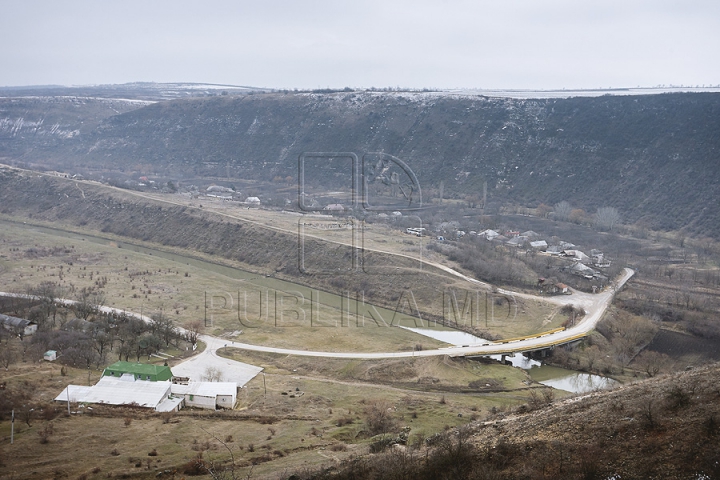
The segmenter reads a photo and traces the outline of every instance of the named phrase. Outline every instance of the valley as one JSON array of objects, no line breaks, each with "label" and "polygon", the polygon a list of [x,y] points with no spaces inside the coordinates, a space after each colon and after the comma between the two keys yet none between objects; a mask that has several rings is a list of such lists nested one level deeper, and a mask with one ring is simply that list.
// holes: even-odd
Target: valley
[{"label": "valley", "polygon": [[[712,477],[717,473],[717,352],[720,345],[720,248],[716,208],[696,208],[698,198],[715,198],[718,172],[714,159],[717,93],[571,98],[504,98],[468,92],[280,92],[175,84],[95,87],[92,95],[60,95],[51,87],[41,95],[0,98],[0,293],[0,313],[33,322],[36,333],[0,327],[0,475],[12,478],[365,478],[381,471],[402,478],[439,478],[439,473],[482,478],[682,478],[681,471]],[[231,409],[158,412],[129,403],[121,406],[52,401],[66,385],[96,385],[105,367],[118,360],[164,365],[208,380],[237,382],[237,404]],[[551,380],[571,374],[599,378],[608,388],[573,394]],[[467,343],[449,343],[410,329],[473,335]],[[511,366],[523,353],[543,367],[526,370]],[[253,368],[254,375],[239,381],[230,365]],[[58,354],[57,361],[42,360],[50,349]]]}]

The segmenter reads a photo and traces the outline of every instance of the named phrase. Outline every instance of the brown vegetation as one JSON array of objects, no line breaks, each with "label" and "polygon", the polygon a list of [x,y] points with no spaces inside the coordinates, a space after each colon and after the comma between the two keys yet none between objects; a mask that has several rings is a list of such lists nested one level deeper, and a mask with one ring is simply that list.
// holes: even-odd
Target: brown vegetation
[{"label": "brown vegetation", "polygon": [[499,479],[535,478],[590,479],[613,478],[661,478],[665,479],[714,478],[720,474],[718,441],[720,406],[720,367],[715,366],[668,377],[660,377],[612,391],[557,403],[517,417],[477,423],[428,438],[420,448],[393,450],[377,455],[348,460],[341,465],[295,472],[297,479],[395,478],[400,479]]}]

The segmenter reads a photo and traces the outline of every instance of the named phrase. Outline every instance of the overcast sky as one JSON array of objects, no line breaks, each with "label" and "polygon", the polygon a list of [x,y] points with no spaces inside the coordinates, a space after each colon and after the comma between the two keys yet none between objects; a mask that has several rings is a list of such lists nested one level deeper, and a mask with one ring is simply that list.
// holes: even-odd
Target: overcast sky
[{"label": "overcast sky", "polygon": [[0,0],[0,86],[57,84],[68,85],[119,83],[138,81],[171,82],[199,82],[279,88],[367,87],[553,89],[720,84],[720,1],[611,0],[593,1],[578,0],[374,1],[309,0],[301,1],[235,1],[127,0],[111,2],[67,0],[40,1]]}]

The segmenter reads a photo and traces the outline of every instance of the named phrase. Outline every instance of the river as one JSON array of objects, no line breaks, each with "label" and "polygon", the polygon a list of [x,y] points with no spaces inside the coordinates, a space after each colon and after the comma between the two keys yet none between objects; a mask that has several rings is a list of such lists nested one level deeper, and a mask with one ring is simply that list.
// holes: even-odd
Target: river
[{"label": "river", "polygon": [[[523,354],[516,354],[512,355],[489,355],[488,357],[499,361],[504,360],[510,362],[513,366],[527,370],[531,378],[539,383],[558,389],[574,393],[584,393],[598,389],[608,388],[618,384],[615,380],[599,375],[583,373],[572,370],[542,364],[542,362],[530,358]],[[490,344],[494,342],[460,331],[402,327],[422,335],[457,346]]]}]

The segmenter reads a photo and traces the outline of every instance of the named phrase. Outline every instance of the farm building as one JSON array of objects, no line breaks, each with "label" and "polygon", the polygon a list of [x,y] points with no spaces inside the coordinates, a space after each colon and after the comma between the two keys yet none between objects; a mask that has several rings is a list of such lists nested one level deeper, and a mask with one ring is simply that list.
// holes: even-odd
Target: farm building
[{"label": "farm building", "polygon": [[543,240],[538,240],[540,241],[532,241],[530,242],[530,246],[534,249],[540,250],[544,251],[548,247],[547,242]]},{"label": "farm building", "polygon": [[560,255],[563,251],[562,247],[558,245],[555,245],[547,247],[546,252],[547,253],[551,255]]},{"label": "farm building", "polygon": [[506,243],[506,245],[510,246],[521,247],[525,245],[527,243],[528,239],[527,237],[519,236],[513,236],[513,237],[509,239]]},{"label": "farm building", "polygon": [[43,359],[47,361],[55,361],[57,357],[57,352],[54,350],[47,350],[43,355]]},{"label": "farm building", "polygon": [[137,380],[130,374],[125,374],[121,377],[109,376],[102,376],[94,386],[88,386],[68,385],[55,399],[56,401],[82,403],[113,405],[117,406],[128,405],[153,409],[160,412],[171,411],[178,411],[184,406],[215,410],[219,408],[233,409],[237,401],[237,384],[233,382],[192,382],[185,384],[177,384],[166,381],[159,381]]},{"label": "farm building", "polygon": [[5,328],[19,335],[26,336],[34,334],[37,330],[37,324],[28,320],[2,314],[0,314],[0,324]]},{"label": "farm building", "polygon": [[476,234],[479,236],[486,238],[487,240],[491,240],[500,235],[499,233],[493,230],[488,229]]},{"label": "farm building", "polygon": [[237,400],[237,384],[233,382],[191,382],[186,384],[173,384],[171,388],[173,396],[183,396],[186,406],[214,410],[218,408],[233,409]]},{"label": "farm building", "polygon": [[129,405],[146,408],[151,408],[157,411],[177,411],[182,407],[183,397],[173,396],[171,390],[171,383],[167,381],[150,381],[134,380],[129,375],[121,378],[106,376],[101,377],[97,384],[90,387],[85,386],[69,385],[54,399],[58,401],[67,401],[79,403],[88,403],[112,405]]},{"label": "farm building", "polygon": [[579,250],[567,249],[563,251],[562,255],[571,259],[574,261],[585,263],[591,259],[585,253]]},{"label": "farm building", "polygon": [[106,367],[103,372],[103,376],[120,377],[124,375],[132,375],[135,380],[147,380],[155,382],[160,381],[169,381],[172,377],[172,373],[169,367],[165,366],[118,361],[115,363]]}]

